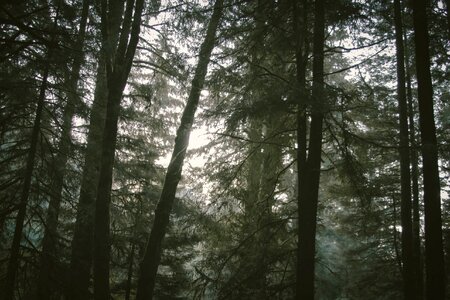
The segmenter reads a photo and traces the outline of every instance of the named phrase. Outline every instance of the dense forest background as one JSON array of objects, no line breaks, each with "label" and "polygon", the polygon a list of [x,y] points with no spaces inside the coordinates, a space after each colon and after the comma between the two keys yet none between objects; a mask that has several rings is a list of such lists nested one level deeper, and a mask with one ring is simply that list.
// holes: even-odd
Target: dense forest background
[{"label": "dense forest background", "polygon": [[3,0],[0,4],[0,299],[308,299],[414,299],[449,300],[450,244],[450,17],[448,0],[251,0],[194,0]]}]

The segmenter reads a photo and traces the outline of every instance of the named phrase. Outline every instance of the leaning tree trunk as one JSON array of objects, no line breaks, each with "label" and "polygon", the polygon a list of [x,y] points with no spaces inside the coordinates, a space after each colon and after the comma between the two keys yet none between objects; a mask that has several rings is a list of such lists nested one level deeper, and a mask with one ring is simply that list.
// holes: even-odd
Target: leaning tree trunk
[{"label": "leaning tree trunk", "polygon": [[415,36],[416,68],[418,89],[419,115],[419,120],[421,136],[423,168],[425,219],[425,241],[426,283],[425,290],[427,300],[445,300],[445,272],[442,233],[441,205],[440,192],[440,185],[438,161],[438,152],[433,107],[433,92],[430,68],[429,41],[426,12],[427,8],[426,1],[418,0],[413,0],[413,21]]},{"label": "leaning tree trunk", "polygon": [[308,156],[306,163],[306,173],[302,187],[299,191],[299,219],[298,228],[299,232],[298,259],[298,288],[297,299],[314,299],[315,255],[315,241],[317,217],[318,198],[320,177],[322,142],[322,129],[323,125],[325,97],[324,92],[324,78],[323,74],[324,66],[324,56],[323,51],[324,47],[325,31],[324,0],[315,0],[314,13],[315,18],[314,25],[313,50],[313,80],[312,103],[310,132]]},{"label": "leaning tree trunk", "polygon": [[55,159],[50,181],[50,198],[45,227],[41,257],[38,284],[38,299],[51,299],[54,292],[51,287],[52,285],[52,279],[55,269],[57,227],[60,207],[62,199],[63,182],[65,175],[65,170],[69,155],[71,143],[71,138],[72,120],[75,111],[75,107],[81,100],[78,91],[78,84],[80,76],[80,71],[84,58],[82,50],[84,45],[85,35],[87,23],[89,6],[89,0],[84,0],[83,3],[80,27],[77,40],[74,45],[77,52],[74,57],[70,74],[66,84],[68,89],[67,100],[63,115],[63,121],[61,137],[58,146],[58,153]]},{"label": "leaning tree trunk", "polygon": [[199,58],[192,83],[188,99],[182,115],[181,122],[176,135],[174,148],[171,159],[166,174],[161,195],[155,212],[154,221],[144,256],[142,263],[141,261],[136,300],[144,300],[152,299],[156,278],[157,270],[160,262],[162,250],[162,242],[168,226],[170,213],[174,202],[176,190],[181,177],[182,168],[187,149],[189,142],[189,138],[199,100],[200,94],[203,87],[211,54],[215,44],[215,36],[222,15],[223,7],[223,0],[216,0],[211,18],[208,25],[205,39],[200,48]]},{"label": "leaning tree trunk", "polygon": [[[110,16],[106,0],[102,0],[101,12],[102,47],[106,58],[106,64],[108,99],[107,103],[105,125],[102,139],[100,172],[95,209],[94,244],[94,296],[96,300],[110,300],[109,274],[110,252],[110,211],[112,176],[115,154],[121,99],[131,68],[139,38],[141,18],[144,6],[144,0],[127,0],[121,31],[116,52],[111,51],[111,38],[110,34],[111,28],[109,21]],[[122,4],[114,1],[109,3],[114,7]]]},{"label": "leaning tree trunk", "polygon": [[3,291],[5,300],[13,300],[15,287],[16,275],[19,267],[20,249],[20,244],[22,237],[24,224],[32,179],[33,175],[34,165],[37,150],[37,146],[40,129],[42,114],[44,108],[45,96],[47,88],[51,54],[48,54],[46,60],[46,64],[44,68],[42,80],[37,103],[37,108],[31,135],[30,146],[26,163],[26,167],[23,176],[23,185],[18,208],[18,212],[16,217],[14,234],[10,252],[10,257],[8,262],[7,269]]},{"label": "leaning tree trunk", "polygon": [[412,224],[411,185],[410,162],[408,127],[408,112],[406,95],[405,76],[404,54],[403,33],[401,11],[401,5],[400,0],[394,0],[394,15],[396,46],[397,89],[398,107],[399,111],[400,141],[399,149],[400,161],[401,193],[401,223],[402,229],[401,234],[403,289],[405,299],[419,299],[420,297],[417,291],[417,270],[413,267],[416,265],[413,260],[418,257],[413,255],[413,231]]}]

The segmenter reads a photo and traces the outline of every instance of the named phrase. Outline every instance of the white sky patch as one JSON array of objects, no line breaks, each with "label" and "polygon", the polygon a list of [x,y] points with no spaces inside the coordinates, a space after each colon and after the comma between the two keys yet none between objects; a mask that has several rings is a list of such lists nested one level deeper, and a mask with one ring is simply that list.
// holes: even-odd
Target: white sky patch
[{"label": "white sky patch", "polygon": [[[188,150],[191,150],[198,149],[207,145],[211,140],[211,135],[209,134],[206,126],[202,126],[199,128],[197,128],[192,131],[191,134],[190,138],[190,142]],[[192,167],[203,167],[207,160],[207,158],[202,154],[197,154],[192,157],[188,159],[187,163]]]},{"label": "white sky patch", "polygon": [[[189,142],[188,151],[192,150],[196,150],[205,146],[212,140],[212,137],[208,130],[208,127],[204,125],[197,127],[196,128],[194,123],[194,127],[191,132]],[[185,164],[195,168],[198,167],[203,167],[207,160],[206,156],[202,154],[196,154],[190,157],[186,156]],[[172,154],[171,152],[164,156],[160,156],[156,161],[156,163],[166,168],[169,165]],[[200,113],[201,109],[200,108],[196,115]]]}]

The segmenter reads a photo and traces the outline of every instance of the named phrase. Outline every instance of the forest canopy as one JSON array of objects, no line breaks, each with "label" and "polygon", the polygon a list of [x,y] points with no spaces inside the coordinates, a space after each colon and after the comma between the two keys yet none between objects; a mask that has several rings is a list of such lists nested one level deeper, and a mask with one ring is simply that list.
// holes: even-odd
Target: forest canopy
[{"label": "forest canopy", "polygon": [[0,300],[29,299],[107,300],[114,299],[266,299],[337,300],[377,299],[448,300],[450,289],[450,0],[246,0],[6,0],[0,2]]}]

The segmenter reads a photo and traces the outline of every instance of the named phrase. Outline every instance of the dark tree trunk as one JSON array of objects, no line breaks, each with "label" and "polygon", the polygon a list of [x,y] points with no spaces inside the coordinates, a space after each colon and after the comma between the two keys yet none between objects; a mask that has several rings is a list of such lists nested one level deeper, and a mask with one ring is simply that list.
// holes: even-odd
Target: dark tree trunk
[{"label": "dark tree trunk", "polygon": [[410,157],[409,148],[408,115],[408,108],[406,96],[405,77],[404,54],[403,34],[401,10],[401,5],[400,0],[394,0],[394,18],[395,26],[396,48],[397,89],[398,107],[399,112],[400,140],[399,148],[400,162],[401,190],[401,222],[402,230],[401,235],[403,290],[405,299],[419,299],[420,297],[417,291],[417,276],[414,259],[418,256],[413,256],[413,244],[411,192]]},{"label": "dark tree trunk", "polygon": [[445,0],[446,6],[447,22],[447,30],[448,38],[450,41],[450,0]]},{"label": "dark tree trunk", "polygon": [[[306,113],[307,94],[306,87],[306,72],[308,59],[308,55],[307,20],[308,10],[307,1],[303,0],[293,1],[294,23],[294,31],[296,39],[296,75],[297,85],[295,94],[298,99],[297,116],[297,170],[298,174],[297,183],[297,216],[299,221],[301,217],[300,209],[304,193],[305,185],[307,146],[307,126],[308,128]],[[296,299],[301,299],[300,289],[301,269],[299,262],[301,261],[300,256],[300,248],[297,247],[296,283],[295,290]],[[300,227],[298,223],[297,233],[298,245],[300,244]]]},{"label": "dark tree trunk", "polygon": [[[126,1],[126,6],[117,48],[113,56],[111,45],[113,45],[110,34],[111,28],[108,23],[109,19],[107,8],[107,1],[102,1],[102,13],[101,22],[103,42],[103,50],[105,51],[106,63],[107,82],[108,98],[106,112],[106,117],[101,149],[102,149],[100,171],[95,210],[94,242],[94,296],[96,300],[110,300],[109,273],[110,251],[110,213],[109,208],[111,200],[111,196],[112,176],[117,138],[118,124],[122,94],[126,84],[139,38],[140,26],[144,4],[144,0],[139,0],[135,1],[131,0]],[[110,2],[111,6],[121,5],[121,3],[117,3]]]},{"label": "dark tree trunk", "polygon": [[441,203],[440,194],[440,185],[438,161],[438,152],[433,107],[433,92],[430,69],[429,40],[426,11],[427,12],[426,1],[417,0],[413,0],[413,21],[415,36],[416,66],[418,89],[419,115],[419,120],[421,136],[421,145],[423,165],[424,196],[425,216],[425,241],[426,285],[426,298],[429,300],[444,300],[446,279],[442,237]]},{"label": "dark tree trunk", "polygon": [[25,171],[23,175],[23,183],[18,210],[15,222],[15,227],[6,274],[3,291],[5,300],[13,300],[15,287],[16,276],[20,263],[20,245],[22,237],[24,224],[32,179],[33,175],[34,165],[37,150],[37,146],[41,122],[45,99],[45,95],[48,83],[49,67],[51,54],[47,54],[47,62],[44,70],[37,103],[36,113],[32,130],[28,154]]},{"label": "dark tree trunk", "polygon": [[104,127],[106,108],[106,79],[104,63],[101,57],[97,71],[97,75],[94,100],[90,116],[90,120],[84,166],[82,175],[80,193],[77,210],[77,214],[75,223],[74,236],[72,241],[70,269],[70,279],[68,283],[69,287],[67,294],[68,299],[78,300],[89,299],[89,287],[91,275],[93,240],[93,230],[95,203],[95,196],[97,192],[101,151],[102,132]]},{"label": "dark tree trunk", "polygon": [[169,222],[169,218],[175,197],[177,186],[181,178],[182,167],[189,142],[189,138],[199,100],[200,94],[203,87],[211,54],[215,44],[215,36],[222,15],[223,7],[223,0],[216,0],[211,18],[209,22],[205,38],[200,48],[199,58],[192,83],[188,99],[182,115],[180,125],[177,131],[173,153],[166,174],[161,195],[155,212],[154,223],[149,238],[146,250],[140,268],[136,300],[145,300],[152,299],[156,278],[157,270],[160,262],[162,250],[162,244],[167,228]]},{"label": "dark tree trunk", "polygon": [[135,253],[135,245],[134,241],[131,241],[131,247],[130,254],[128,260],[128,266],[127,279],[125,295],[125,300],[130,300],[131,288],[133,272],[134,259]]},{"label": "dark tree trunk", "polygon": [[[106,104],[108,100],[108,94],[106,74],[106,57],[103,49],[99,55],[94,100],[90,116],[89,130],[79,199],[73,240],[72,245],[69,288],[67,292],[67,298],[73,300],[82,300],[91,298],[89,289],[91,274],[93,251],[93,238],[95,205],[95,201],[97,193],[100,171],[100,166],[102,151],[103,131],[105,126],[106,110]],[[110,17],[108,21],[110,29],[109,33],[110,45],[115,48],[117,44],[123,10],[123,1],[116,0],[110,8]]]},{"label": "dark tree trunk", "polygon": [[95,299],[110,299],[109,282],[110,241],[109,238],[110,220],[109,207],[111,199],[112,171],[113,171],[114,155],[116,144],[118,118],[120,110],[120,102],[122,95],[122,91],[118,87],[115,91],[109,90],[108,102],[103,137],[100,173],[95,210],[94,243],[94,293]]},{"label": "dark tree trunk", "polygon": [[302,183],[302,188],[299,192],[299,220],[298,270],[298,299],[314,299],[315,248],[315,242],[320,175],[322,143],[322,132],[325,102],[324,87],[324,78],[323,74],[324,66],[324,56],[323,51],[324,47],[325,31],[324,0],[315,0],[314,13],[315,18],[314,25],[313,50],[313,79],[312,102],[310,132],[308,156],[305,167],[306,173]]},{"label": "dark tree trunk", "polygon": [[81,100],[78,91],[78,84],[80,76],[80,70],[84,59],[83,48],[87,23],[89,6],[89,0],[84,0],[83,5],[79,31],[77,40],[73,47],[77,51],[74,56],[71,73],[68,78],[66,85],[68,89],[67,102],[63,115],[63,121],[61,137],[58,146],[58,153],[55,159],[50,181],[50,200],[46,220],[44,236],[42,244],[42,248],[38,286],[38,299],[52,299],[55,291],[52,287],[52,278],[55,271],[56,246],[57,242],[57,229],[59,213],[62,197],[63,183],[65,175],[65,171],[70,151],[71,139],[72,119],[74,115],[75,107]]},{"label": "dark tree trunk", "polygon": [[402,258],[399,250],[398,243],[398,234],[396,226],[397,226],[397,206],[395,196],[394,196],[392,200],[393,202],[393,223],[392,221],[393,229],[393,245],[395,253],[396,262],[399,269],[399,272],[401,275],[402,271]]},{"label": "dark tree trunk", "polygon": [[[423,300],[424,292],[423,264],[420,231],[421,225],[420,214],[419,191],[419,166],[417,150],[416,134],[414,116],[415,115],[411,83],[409,56],[408,53],[408,47],[405,47],[405,62],[407,95],[408,105],[409,132],[411,165],[412,196],[413,224],[413,261],[415,264],[413,267],[417,275],[417,293]],[[404,37],[405,45],[407,45],[406,33],[404,33]]]}]

